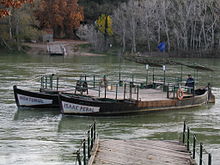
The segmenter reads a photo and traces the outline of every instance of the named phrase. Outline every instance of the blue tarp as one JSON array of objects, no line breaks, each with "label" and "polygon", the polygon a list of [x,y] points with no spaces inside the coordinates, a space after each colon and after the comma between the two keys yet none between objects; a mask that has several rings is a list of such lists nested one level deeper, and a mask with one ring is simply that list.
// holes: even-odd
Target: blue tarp
[{"label": "blue tarp", "polygon": [[161,44],[160,42],[157,48],[162,52],[165,51],[166,47],[166,43],[165,42],[161,42]]}]

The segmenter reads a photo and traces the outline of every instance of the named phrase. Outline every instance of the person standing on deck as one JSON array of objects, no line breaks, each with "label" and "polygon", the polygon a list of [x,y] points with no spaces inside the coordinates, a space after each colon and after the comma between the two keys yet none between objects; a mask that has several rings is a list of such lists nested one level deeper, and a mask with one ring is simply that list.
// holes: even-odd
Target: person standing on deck
[{"label": "person standing on deck", "polygon": [[192,89],[192,92],[194,90],[194,86],[195,84],[194,80],[190,74],[189,73],[188,78],[186,81],[185,87],[186,86]]}]

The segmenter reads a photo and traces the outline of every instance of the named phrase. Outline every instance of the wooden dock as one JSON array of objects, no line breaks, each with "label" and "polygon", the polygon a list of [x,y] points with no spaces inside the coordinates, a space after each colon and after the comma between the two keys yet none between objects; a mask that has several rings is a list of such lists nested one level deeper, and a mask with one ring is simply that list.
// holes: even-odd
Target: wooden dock
[{"label": "wooden dock", "polygon": [[47,50],[50,56],[51,55],[66,55],[66,50],[64,46],[59,44],[48,44],[47,46]]},{"label": "wooden dock", "polygon": [[179,142],[169,141],[146,140],[100,140],[97,145],[96,149],[90,159],[89,164],[92,165],[193,165],[192,160],[190,154],[187,150],[185,146],[181,145]]}]

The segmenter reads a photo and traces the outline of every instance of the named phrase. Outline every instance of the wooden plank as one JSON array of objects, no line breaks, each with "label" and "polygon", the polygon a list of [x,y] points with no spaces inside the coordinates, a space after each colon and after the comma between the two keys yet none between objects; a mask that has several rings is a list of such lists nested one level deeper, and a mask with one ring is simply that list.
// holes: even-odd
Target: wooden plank
[{"label": "wooden plank", "polygon": [[149,165],[190,165],[192,160],[191,161],[190,155],[187,151],[185,147],[176,142],[161,141],[147,140],[100,140],[99,147],[94,160],[93,165]]}]

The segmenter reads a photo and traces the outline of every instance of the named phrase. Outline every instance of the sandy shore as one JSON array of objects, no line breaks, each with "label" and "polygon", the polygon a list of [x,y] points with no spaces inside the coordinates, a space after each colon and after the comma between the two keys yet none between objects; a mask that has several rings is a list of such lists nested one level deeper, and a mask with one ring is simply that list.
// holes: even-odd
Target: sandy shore
[{"label": "sandy shore", "polygon": [[56,41],[48,43],[25,43],[26,47],[27,46],[31,48],[27,51],[28,54],[37,55],[48,55],[47,50],[47,45],[50,44],[59,44],[64,46],[66,50],[67,54],[66,56],[104,56],[104,54],[100,54],[90,53],[85,50],[80,49],[79,45],[86,44],[88,44],[89,43],[85,41],[69,40],[56,40]]}]

